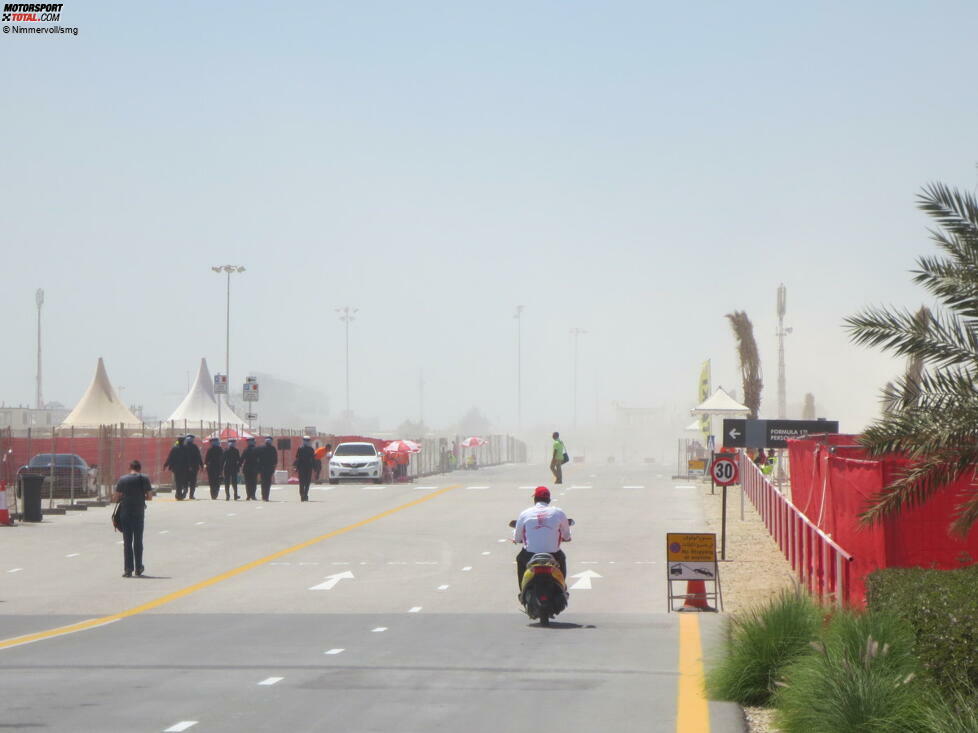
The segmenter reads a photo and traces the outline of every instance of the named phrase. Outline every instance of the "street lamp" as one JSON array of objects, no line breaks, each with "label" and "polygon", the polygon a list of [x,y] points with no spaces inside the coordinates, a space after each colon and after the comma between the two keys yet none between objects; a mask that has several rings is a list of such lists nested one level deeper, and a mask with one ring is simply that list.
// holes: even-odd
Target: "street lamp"
[{"label": "street lamp", "polygon": [[514,317],[517,321],[517,398],[518,420],[518,428],[522,430],[521,393],[521,316],[526,306],[521,305],[517,305]]},{"label": "street lamp", "polygon": [[589,333],[584,329],[574,327],[570,330],[573,340],[573,424],[576,429],[577,425],[577,414],[578,390],[577,386],[578,382],[578,348],[579,336]]},{"label": "street lamp", "polygon": [[[211,266],[212,271],[219,274],[222,272],[226,273],[226,356],[225,375],[230,385],[229,366],[229,335],[230,313],[230,280],[231,274],[244,272],[246,268],[241,266],[227,264],[220,266]],[[219,421],[219,432],[221,430]],[[220,398],[218,397],[218,406]]]},{"label": "street lamp", "polygon": [[355,320],[355,315],[359,309],[346,306],[334,309],[339,314],[339,319],[345,323],[345,352],[346,374],[346,410],[347,420],[350,416],[350,383],[349,360],[349,325],[351,321]]},{"label": "street lamp", "polygon": [[37,309],[37,362],[36,385],[36,408],[40,410],[44,407],[42,391],[42,369],[41,324],[41,312],[44,301],[44,289],[36,289],[35,298]]}]

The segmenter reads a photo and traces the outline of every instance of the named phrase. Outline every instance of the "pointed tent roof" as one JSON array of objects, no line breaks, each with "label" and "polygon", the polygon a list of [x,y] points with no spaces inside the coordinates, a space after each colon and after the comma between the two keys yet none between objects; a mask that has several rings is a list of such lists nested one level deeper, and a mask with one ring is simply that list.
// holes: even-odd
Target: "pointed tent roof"
[{"label": "pointed tent roof", "polygon": [[697,418],[686,427],[684,431],[699,433],[703,431],[703,427],[701,422],[701,418]]},{"label": "pointed tent roof", "polygon": [[[218,403],[214,393],[213,382],[205,358],[202,358],[196,379],[188,394],[168,419],[168,421],[195,423],[218,423]],[[226,395],[220,395],[221,405],[220,421],[227,425],[244,425],[247,423],[236,415],[228,405]]]},{"label": "pointed tent roof", "polygon": [[719,416],[728,415],[747,415],[750,411],[748,407],[739,403],[728,394],[722,387],[718,387],[714,393],[702,403],[692,410],[690,414],[697,415],[715,415]]},{"label": "pointed tent roof", "polygon": [[142,424],[140,419],[128,409],[118,396],[109,379],[101,356],[98,360],[95,374],[87,390],[75,407],[62,423],[63,427],[97,427],[101,425],[117,425],[121,423],[130,426],[138,426]]}]

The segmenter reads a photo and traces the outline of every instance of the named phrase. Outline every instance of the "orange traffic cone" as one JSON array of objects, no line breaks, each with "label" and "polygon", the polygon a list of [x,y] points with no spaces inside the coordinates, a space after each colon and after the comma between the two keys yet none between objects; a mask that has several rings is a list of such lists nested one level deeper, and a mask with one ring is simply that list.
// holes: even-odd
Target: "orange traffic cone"
[{"label": "orange traffic cone", "polygon": [[715,612],[716,609],[708,605],[705,581],[701,580],[688,580],[684,604],[678,611],[691,612]]},{"label": "orange traffic cone", "polygon": [[6,484],[4,481],[0,481],[0,525],[12,525],[9,512],[7,507],[6,490]]}]

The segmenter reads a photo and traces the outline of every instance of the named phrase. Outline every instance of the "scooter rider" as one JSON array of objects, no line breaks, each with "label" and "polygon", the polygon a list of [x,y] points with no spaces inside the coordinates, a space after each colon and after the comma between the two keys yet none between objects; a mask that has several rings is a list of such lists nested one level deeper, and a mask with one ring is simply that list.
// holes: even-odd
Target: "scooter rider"
[{"label": "scooter rider", "polygon": [[550,553],[558,563],[565,578],[567,577],[566,558],[560,547],[561,543],[571,541],[570,523],[565,513],[557,507],[550,505],[551,498],[549,488],[539,485],[533,493],[534,506],[526,509],[519,516],[514,531],[513,542],[524,546],[516,557],[518,587],[522,588],[522,579],[528,562],[535,553]]}]

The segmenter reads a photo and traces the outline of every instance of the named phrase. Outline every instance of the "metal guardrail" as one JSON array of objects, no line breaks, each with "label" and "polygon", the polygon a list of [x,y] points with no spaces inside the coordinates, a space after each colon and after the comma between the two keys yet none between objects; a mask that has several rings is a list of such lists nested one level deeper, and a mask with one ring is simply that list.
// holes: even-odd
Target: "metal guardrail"
[{"label": "metal guardrail", "polygon": [[813,594],[824,600],[830,600],[840,607],[846,602],[850,586],[850,566],[853,556],[812,523],[778,488],[774,486],[746,454],[740,454],[740,477],[742,489],[750,500],[802,584]]}]

